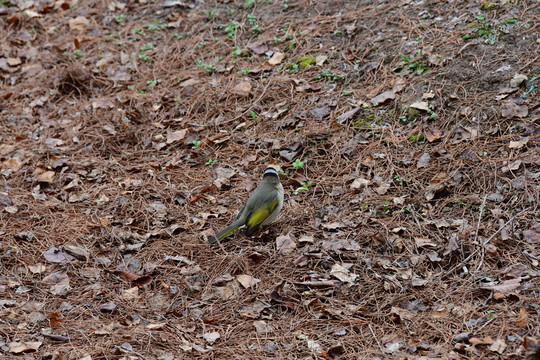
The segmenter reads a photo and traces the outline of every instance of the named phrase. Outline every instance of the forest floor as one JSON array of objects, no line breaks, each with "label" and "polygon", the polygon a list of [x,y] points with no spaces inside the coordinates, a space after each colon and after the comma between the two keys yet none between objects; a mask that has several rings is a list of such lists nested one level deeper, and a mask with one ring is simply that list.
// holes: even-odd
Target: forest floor
[{"label": "forest floor", "polygon": [[[0,357],[8,359],[518,359],[540,359],[540,225],[539,220],[540,136],[540,3],[536,1],[311,1],[245,0],[0,1]],[[278,221],[251,237],[240,231],[214,247],[206,239],[230,222],[269,165],[279,167],[286,201]]]}]

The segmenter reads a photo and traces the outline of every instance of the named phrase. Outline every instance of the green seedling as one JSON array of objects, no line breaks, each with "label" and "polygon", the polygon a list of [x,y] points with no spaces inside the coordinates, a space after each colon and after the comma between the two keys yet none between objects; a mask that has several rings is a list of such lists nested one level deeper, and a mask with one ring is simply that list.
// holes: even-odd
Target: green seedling
[{"label": "green seedling", "polygon": [[424,144],[425,140],[425,139],[422,133],[418,135],[411,135],[409,138],[409,142],[413,145],[420,145]]},{"label": "green seedling", "polygon": [[216,17],[218,13],[218,9],[212,8],[206,11],[206,15],[209,21]]},{"label": "green seedling", "polygon": [[399,55],[401,59],[404,64],[403,64],[391,70],[394,72],[399,73],[405,70],[407,73],[412,74],[422,75],[426,73],[431,70],[427,62],[424,58],[420,51],[417,51],[414,55],[414,61],[408,56],[404,54],[400,53]]},{"label": "green seedling", "polygon": [[383,202],[383,208],[382,212],[386,215],[390,215],[391,213],[391,211],[388,206],[388,203],[385,199]]},{"label": "green seedling", "polygon": [[478,38],[482,39],[484,43],[493,45],[497,42],[499,37],[503,34],[509,34],[511,26],[519,22],[516,18],[508,19],[504,21],[497,23],[487,20],[483,15],[479,15],[475,17],[480,23],[475,25],[472,30],[462,36],[463,40]]},{"label": "green seedling", "polygon": [[152,81],[147,81],[147,85],[148,89],[152,89],[157,83],[157,80],[150,80]]},{"label": "green seedling", "polygon": [[200,146],[201,142],[202,141],[197,140],[195,140],[191,143],[193,144],[192,149],[196,149]]},{"label": "green seedling", "polygon": [[200,60],[196,60],[196,62],[195,63],[198,68],[202,68],[206,69],[206,71],[210,74],[214,73],[216,70],[215,66],[210,64],[205,64]]},{"label": "green seedling", "polygon": [[234,38],[237,30],[240,26],[240,24],[235,21],[231,21],[224,29],[224,30],[227,34],[227,37],[230,38]]},{"label": "green seedling", "polygon": [[328,71],[322,71],[313,79],[316,81],[320,81],[318,80],[324,79],[330,84],[337,81],[341,81],[345,79],[345,75],[340,74],[332,73]]},{"label": "green seedling", "polygon": [[253,120],[256,124],[258,123],[257,118],[257,117],[256,113],[252,110],[253,111],[249,111],[251,112],[249,113]]},{"label": "green seedling", "polygon": [[293,163],[292,165],[295,170],[299,170],[303,169],[304,165],[304,161],[303,163],[298,157]]},{"label": "green seedling", "polygon": [[403,186],[403,180],[400,176],[396,174],[394,177],[394,180],[401,186]]},{"label": "green seedling", "polygon": [[311,187],[313,183],[312,181],[308,181],[307,183],[302,183],[300,187],[293,191],[294,195],[298,195],[298,193],[304,191],[308,191],[310,187]]},{"label": "green seedling", "polygon": [[490,320],[495,318],[496,316],[495,310],[487,310],[486,313],[486,317],[485,315],[486,320]]},{"label": "green seedling", "polygon": [[250,14],[248,14],[247,18],[250,25],[254,26],[256,23],[256,17],[254,15]]},{"label": "green seedling", "polygon": [[217,161],[218,160],[211,159],[209,160],[204,164],[209,165],[211,165],[216,163]]},{"label": "green seedling", "polygon": [[115,21],[120,24],[123,23],[125,23],[126,19],[125,20],[125,15],[121,14],[115,17]]}]

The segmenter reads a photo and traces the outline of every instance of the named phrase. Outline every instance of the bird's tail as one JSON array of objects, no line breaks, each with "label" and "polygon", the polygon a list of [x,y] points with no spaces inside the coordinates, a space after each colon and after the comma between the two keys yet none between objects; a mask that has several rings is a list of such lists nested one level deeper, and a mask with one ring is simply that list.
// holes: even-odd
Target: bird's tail
[{"label": "bird's tail", "polygon": [[214,244],[220,241],[231,234],[243,225],[242,224],[241,222],[236,221],[230,225],[217,233],[216,235],[209,238],[208,241],[210,244]]}]

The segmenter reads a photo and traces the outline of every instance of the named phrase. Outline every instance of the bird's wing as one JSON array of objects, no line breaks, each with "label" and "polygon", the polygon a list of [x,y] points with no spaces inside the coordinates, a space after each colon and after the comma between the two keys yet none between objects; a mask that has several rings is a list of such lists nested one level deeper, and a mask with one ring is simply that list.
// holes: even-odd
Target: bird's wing
[{"label": "bird's wing", "polygon": [[[275,210],[279,202],[279,198],[277,192],[273,192],[268,195],[268,197],[254,206],[254,210],[248,215],[246,222],[247,228],[248,233],[265,221]],[[266,206],[262,206],[262,204],[269,204]]]}]

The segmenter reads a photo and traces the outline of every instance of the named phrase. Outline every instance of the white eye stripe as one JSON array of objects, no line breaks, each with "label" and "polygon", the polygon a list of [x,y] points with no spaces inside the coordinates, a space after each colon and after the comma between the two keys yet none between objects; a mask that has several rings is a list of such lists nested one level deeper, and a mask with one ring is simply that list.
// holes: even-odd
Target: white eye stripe
[{"label": "white eye stripe", "polygon": [[271,168],[267,168],[264,173],[264,175],[271,173],[277,175],[277,171],[275,169]]}]

